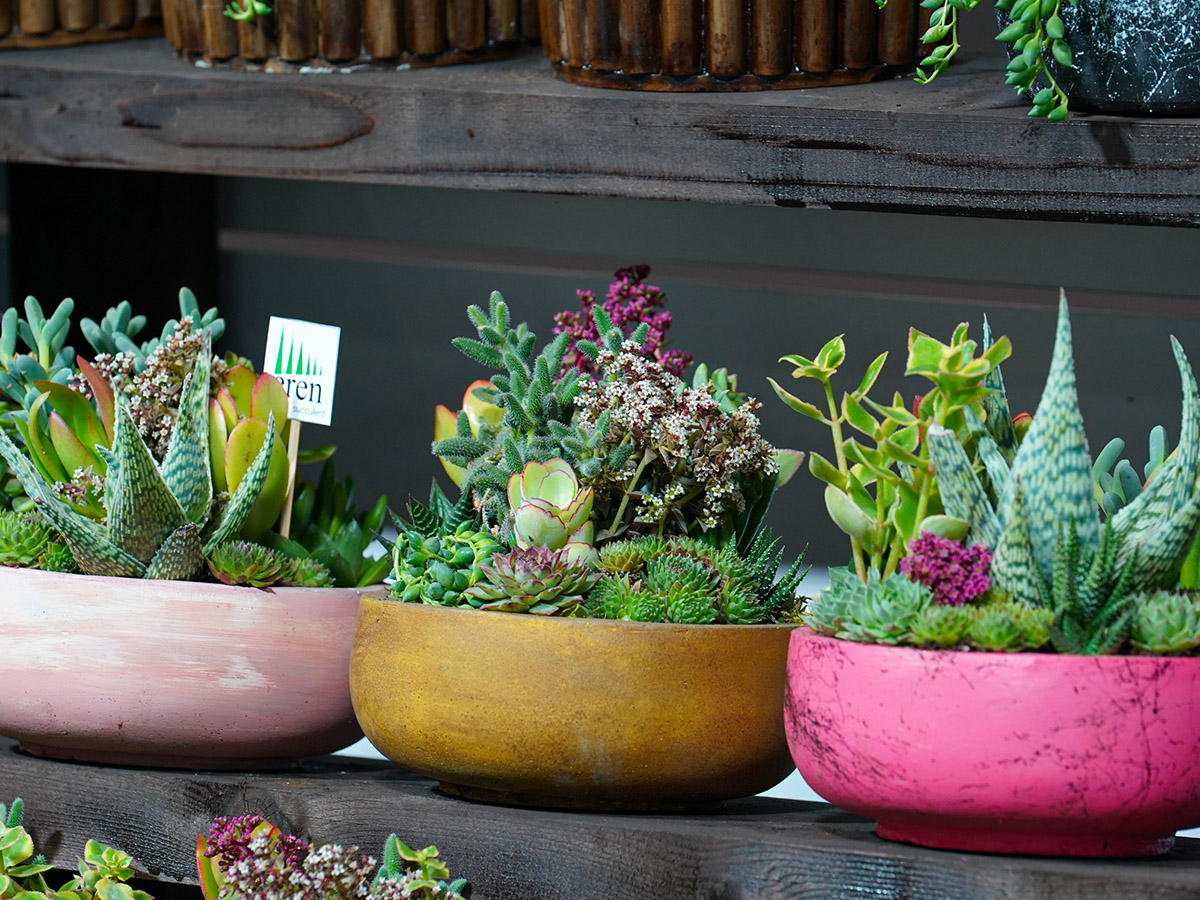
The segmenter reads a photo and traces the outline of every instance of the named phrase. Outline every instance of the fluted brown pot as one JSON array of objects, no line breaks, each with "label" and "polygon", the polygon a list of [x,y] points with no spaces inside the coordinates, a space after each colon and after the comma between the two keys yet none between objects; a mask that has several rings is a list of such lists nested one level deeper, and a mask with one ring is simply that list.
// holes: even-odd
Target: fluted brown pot
[{"label": "fluted brown pot", "polygon": [[921,9],[915,0],[890,0],[881,11],[872,0],[542,0],[542,44],[558,75],[571,82],[602,87],[667,91],[710,91],[797,88],[859,83],[913,69],[916,61],[918,29],[928,22],[929,10]]},{"label": "fluted brown pot", "polygon": [[162,16],[159,0],[0,0],[0,49],[49,47],[120,40],[126,38],[150,36],[162,33]]},{"label": "fluted brown pot", "polygon": [[185,58],[238,67],[274,71],[304,71],[312,68],[342,70],[366,66],[401,67],[452,64],[493,59],[512,54],[523,42],[539,35],[537,0],[275,0],[269,3],[272,13],[249,22],[238,22],[225,15],[226,0],[162,0],[166,37],[179,54]]},{"label": "fluted brown pot", "polygon": [[683,625],[563,618],[437,607],[367,595],[361,601],[350,671],[351,698],[360,724],[373,745],[395,762],[440,781],[445,792],[470,798],[519,805],[590,808],[671,809],[710,805],[770,789],[792,771],[782,717],[789,625]]}]

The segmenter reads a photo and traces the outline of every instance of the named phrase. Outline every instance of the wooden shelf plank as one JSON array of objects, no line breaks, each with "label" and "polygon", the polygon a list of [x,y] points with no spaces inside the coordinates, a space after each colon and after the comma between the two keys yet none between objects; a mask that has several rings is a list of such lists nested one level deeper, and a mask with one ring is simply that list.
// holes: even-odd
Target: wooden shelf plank
[{"label": "wooden shelf plank", "polygon": [[1191,900],[1200,894],[1200,840],[1181,839],[1172,854],[1158,860],[1101,862],[974,855],[929,850],[885,842],[874,836],[871,823],[825,805],[759,798],[733,802],[717,812],[701,815],[627,815],[515,809],[472,803],[441,795],[431,782],[387,764],[334,757],[308,761],[300,770],[270,774],[230,774],[126,769],[44,761],[22,755],[7,741],[0,743],[0,798],[24,797],[27,825],[52,864],[69,869],[89,836],[131,852],[139,868],[163,880],[195,883],[194,844],[214,816],[260,812],[284,829],[324,842],[354,843],[375,854],[393,830],[411,844],[437,844],[453,873],[472,879],[475,900],[595,900],[791,898],[802,900],[1121,900]]},{"label": "wooden shelf plank", "polygon": [[583,88],[557,81],[536,50],[504,62],[397,72],[374,70],[344,74],[276,75],[196,68],[175,59],[163,40],[147,39],[77,48],[0,54],[0,157],[5,160],[254,176],[795,206],[1187,225],[1200,225],[1200,119],[1150,120],[1078,115],[1065,126],[1031,119],[988,60],[967,61],[925,88],[903,79],[850,87],[740,94],[657,94]]}]

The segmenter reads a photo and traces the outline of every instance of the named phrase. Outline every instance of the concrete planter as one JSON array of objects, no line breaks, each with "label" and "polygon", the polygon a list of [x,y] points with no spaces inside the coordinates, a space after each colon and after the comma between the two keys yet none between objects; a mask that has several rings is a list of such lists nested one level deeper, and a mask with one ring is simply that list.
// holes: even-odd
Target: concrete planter
[{"label": "concrete planter", "polygon": [[784,664],[791,626],[685,626],[482,612],[403,603],[379,595],[363,597],[351,666],[351,694],[360,723],[371,742],[396,763],[439,780],[447,793],[508,804],[592,808],[667,809],[710,805],[770,788],[792,770],[781,718]]},{"label": "concrete planter", "polygon": [[877,834],[888,839],[957,850],[1067,856],[1151,856],[1171,850],[1175,830],[1200,825],[1200,658],[1108,657],[932,651],[839,641],[802,629],[794,632],[789,649],[786,724],[789,742],[800,773],[819,794],[843,809],[878,820]]},{"label": "concrete planter", "polygon": [[359,590],[284,588],[269,591],[213,584],[112,578],[0,568],[5,647],[0,659],[0,733],[18,739],[26,752],[53,758],[136,765],[199,768],[262,768],[342,748],[361,737],[350,703],[347,676]]}]

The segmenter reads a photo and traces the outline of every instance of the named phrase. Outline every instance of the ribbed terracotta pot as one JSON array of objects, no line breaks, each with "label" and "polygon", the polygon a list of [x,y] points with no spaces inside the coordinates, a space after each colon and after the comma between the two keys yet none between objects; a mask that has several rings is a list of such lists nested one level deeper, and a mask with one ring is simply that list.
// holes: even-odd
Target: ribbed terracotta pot
[{"label": "ribbed terracotta pot", "polygon": [[135,765],[217,769],[270,768],[301,757],[338,750],[361,737],[350,702],[347,675],[359,594],[355,589],[280,588],[270,591],[213,584],[83,576],[0,567],[4,646],[0,659],[0,734],[16,738],[27,752],[52,758]]},{"label": "ribbed terracotta pot", "polygon": [[160,0],[0,0],[0,49],[49,47],[108,41],[162,34]]},{"label": "ribbed terracotta pot", "polygon": [[839,641],[801,628],[793,633],[788,659],[787,732],[800,775],[819,794],[843,809],[875,819],[880,837],[927,846],[968,851],[1090,857],[1159,855],[1172,849],[1176,830],[1200,825],[1200,657],[1088,656],[937,651]]},{"label": "ribbed terracotta pot", "polygon": [[301,71],[327,68],[342,70],[371,65],[390,68],[452,64],[493,59],[513,54],[523,41],[539,36],[538,0],[273,0],[271,14],[251,22],[236,22],[224,14],[226,0],[162,0],[167,39],[181,56],[217,64],[274,71]]},{"label": "ribbed terracotta pot", "polygon": [[394,762],[438,780],[446,793],[505,804],[584,808],[673,809],[708,806],[771,788],[792,770],[781,717],[789,626],[690,626],[560,618],[446,608],[394,601],[377,594],[362,599],[350,671],[351,693],[358,719],[370,741]]},{"label": "ribbed terracotta pot", "polygon": [[542,0],[542,44],[558,75],[575,83],[624,89],[698,91],[798,88],[860,83],[914,68],[918,27],[929,20],[929,10],[921,9],[916,0],[890,0],[881,11],[872,0]]}]

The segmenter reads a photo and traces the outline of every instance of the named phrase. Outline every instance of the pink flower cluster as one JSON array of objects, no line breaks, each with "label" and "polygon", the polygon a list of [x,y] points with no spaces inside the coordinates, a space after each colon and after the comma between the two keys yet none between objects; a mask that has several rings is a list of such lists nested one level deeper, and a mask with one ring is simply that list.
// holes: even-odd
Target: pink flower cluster
[{"label": "pink flower cluster", "polygon": [[[650,271],[650,266],[640,265],[618,270],[601,306],[627,338],[641,324],[649,325],[647,337],[640,350],[641,355],[657,362],[674,375],[681,376],[691,363],[693,355],[679,350],[665,350],[666,333],[672,322],[671,313],[665,310],[666,297],[661,288],[643,283]],[[596,374],[595,364],[574,347],[579,340],[598,341],[600,336],[593,317],[595,297],[591,291],[579,290],[577,294],[583,308],[581,312],[564,311],[555,315],[555,334],[568,333],[571,337],[564,364],[587,374]]]},{"label": "pink flower cluster", "polygon": [[925,585],[933,591],[935,602],[941,605],[959,606],[981,597],[989,588],[991,583],[988,571],[993,558],[990,550],[984,545],[968,546],[930,532],[922,532],[920,536],[909,543],[908,548],[910,555],[900,561],[899,567],[911,580]]},{"label": "pink flower cluster", "polygon": [[[212,857],[220,856],[222,865],[231,866],[237,862],[250,859],[255,855],[250,847],[254,830],[266,821],[259,815],[245,815],[236,817],[216,817],[211,825],[205,856]],[[294,868],[300,865],[311,849],[301,838],[293,835],[279,835],[277,840],[272,843],[272,852],[282,858],[286,865]]]}]

